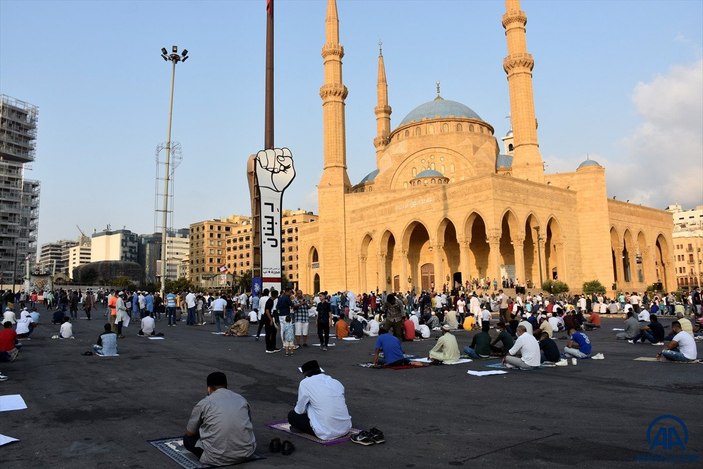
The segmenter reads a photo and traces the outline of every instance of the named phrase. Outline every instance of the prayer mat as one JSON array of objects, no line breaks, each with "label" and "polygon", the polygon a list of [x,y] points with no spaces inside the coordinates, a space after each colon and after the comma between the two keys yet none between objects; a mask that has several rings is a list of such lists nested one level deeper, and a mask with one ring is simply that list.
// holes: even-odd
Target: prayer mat
[{"label": "prayer mat", "polygon": [[329,446],[344,443],[350,440],[350,436],[362,431],[358,429],[352,428],[349,434],[339,438],[331,440],[322,440],[313,435],[291,430],[290,425],[287,421],[274,421],[265,425],[273,429],[282,431],[290,434],[295,435],[314,442],[325,446]]},{"label": "prayer mat", "polygon": [[661,361],[654,357],[639,357],[634,359],[636,361],[654,362]]},{"label": "prayer mat", "polygon": [[505,367],[503,363],[501,362],[497,362],[499,363],[493,363],[484,365],[484,367],[498,369],[504,369]]},{"label": "prayer mat", "polygon": [[498,370],[486,371],[478,371],[470,370],[466,373],[473,376],[479,376],[479,377],[484,376],[497,375],[506,374],[509,372],[505,371]]},{"label": "prayer mat", "polygon": [[[451,365],[464,364],[472,362],[472,359],[464,358],[465,359],[460,359],[455,362],[449,363],[443,363],[443,365]],[[424,358],[414,359],[411,361],[423,363],[428,363],[428,364],[432,362],[433,361],[426,357]]]},{"label": "prayer mat", "polygon": [[361,339],[354,337],[346,337],[341,340],[348,341],[360,341]]},{"label": "prayer mat", "polygon": [[[400,370],[405,369],[422,368],[426,368],[432,366],[428,363],[422,363],[422,366],[413,365],[409,364],[398,365],[385,367],[379,366],[375,368],[380,369],[387,369]],[[374,368],[374,366],[372,362],[368,362],[366,363],[359,363],[358,366],[365,368]]]},{"label": "prayer mat", "polygon": [[[329,342],[328,347],[333,347],[337,345],[334,343],[330,343]],[[316,344],[312,344],[312,346],[319,347],[322,345],[318,343],[314,343]]]},{"label": "prayer mat", "polygon": [[[154,440],[149,440],[148,442],[182,467],[188,469],[198,469],[216,467],[204,464],[199,461],[194,454],[189,451],[183,446],[182,437],[167,438]],[[266,458],[255,453],[250,459],[239,464]]]},{"label": "prayer mat", "polygon": [[224,332],[211,332],[211,334],[218,335],[223,335],[226,333]]}]

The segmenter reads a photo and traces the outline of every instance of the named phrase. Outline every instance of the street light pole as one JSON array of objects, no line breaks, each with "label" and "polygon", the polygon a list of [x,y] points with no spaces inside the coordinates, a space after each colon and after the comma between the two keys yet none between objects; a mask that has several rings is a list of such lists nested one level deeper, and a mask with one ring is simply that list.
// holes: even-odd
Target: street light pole
[{"label": "street light pole", "polygon": [[172,128],[172,119],[174,88],[176,64],[181,61],[186,62],[188,53],[187,49],[183,49],[181,54],[178,53],[178,47],[174,45],[172,48],[172,53],[168,54],[165,48],[161,49],[163,60],[172,62],[172,71],[170,93],[170,97],[166,151],[164,182],[164,192],[162,218],[161,274],[161,295],[165,300],[166,291],[165,291],[167,267],[167,239],[168,217],[168,204],[170,177],[171,130]]}]

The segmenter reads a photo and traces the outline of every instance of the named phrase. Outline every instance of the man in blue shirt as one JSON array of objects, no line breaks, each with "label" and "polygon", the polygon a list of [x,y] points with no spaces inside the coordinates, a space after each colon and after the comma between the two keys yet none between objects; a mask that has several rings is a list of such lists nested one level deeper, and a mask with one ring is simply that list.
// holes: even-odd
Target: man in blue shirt
[{"label": "man in blue shirt", "polygon": [[590,356],[592,348],[590,340],[585,333],[576,331],[574,328],[569,329],[570,340],[564,348],[564,353],[567,357],[586,358]]},{"label": "man in blue shirt", "polygon": [[[411,362],[407,357],[405,359],[400,340],[392,334],[387,333],[388,331],[383,328],[379,328],[379,335],[376,341],[373,362],[374,367],[380,367],[378,366],[388,367],[408,365],[417,366],[422,366],[422,363]],[[384,358],[380,360],[379,355],[382,350]]]},{"label": "man in blue shirt", "polygon": [[166,307],[168,322],[168,326],[176,326],[176,296],[173,292],[166,293]]}]

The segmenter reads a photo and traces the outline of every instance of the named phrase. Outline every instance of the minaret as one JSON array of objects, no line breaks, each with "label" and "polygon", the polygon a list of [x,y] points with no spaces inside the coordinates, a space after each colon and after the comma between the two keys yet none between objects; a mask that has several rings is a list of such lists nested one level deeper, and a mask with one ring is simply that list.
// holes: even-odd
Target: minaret
[{"label": "minaret", "polygon": [[336,0],[328,0],[326,22],[326,42],[322,49],[324,69],[324,82],[320,89],[320,94],[323,104],[323,152],[324,162],[323,171],[318,187],[318,204],[321,244],[319,250],[321,289],[331,291],[343,291],[347,289],[346,214],[345,197],[351,188],[346,165],[345,121],[345,99],[348,92],[342,80],[342,58],[345,52],[339,41],[339,24]]},{"label": "minaret", "polygon": [[376,116],[377,126],[377,135],[373,142],[376,149],[377,158],[377,167],[379,167],[380,159],[382,152],[386,147],[388,143],[388,138],[390,134],[390,127],[391,123],[390,118],[392,110],[388,103],[388,87],[386,77],[384,61],[382,53],[382,43],[379,42],[378,72],[377,85],[377,105],[374,110]]},{"label": "minaret", "polygon": [[512,176],[539,182],[543,182],[544,178],[543,161],[540,154],[537,136],[537,121],[535,116],[532,83],[532,70],[534,66],[534,60],[527,50],[525,26],[527,22],[526,14],[520,9],[520,0],[506,0],[506,12],[501,20],[506,32],[508,54],[504,60],[504,69],[507,75],[509,89],[511,112],[511,121],[514,138],[514,156],[512,164]]}]

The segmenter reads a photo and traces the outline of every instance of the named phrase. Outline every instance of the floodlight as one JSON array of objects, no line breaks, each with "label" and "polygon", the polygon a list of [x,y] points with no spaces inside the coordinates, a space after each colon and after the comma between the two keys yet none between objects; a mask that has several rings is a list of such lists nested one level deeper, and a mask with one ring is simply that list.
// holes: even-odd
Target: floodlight
[{"label": "floodlight", "polygon": [[163,55],[166,55],[168,53],[166,49],[164,48],[162,48],[161,51]]},{"label": "floodlight", "polygon": [[182,59],[183,63],[184,62],[190,57],[188,56],[184,56]]},{"label": "floodlight", "polygon": [[173,46],[172,47],[172,51],[173,53],[177,53],[178,49],[176,45],[175,45]]},{"label": "floodlight", "polygon": [[183,49],[182,54],[180,54],[184,57],[188,54],[188,50],[187,49]]}]

